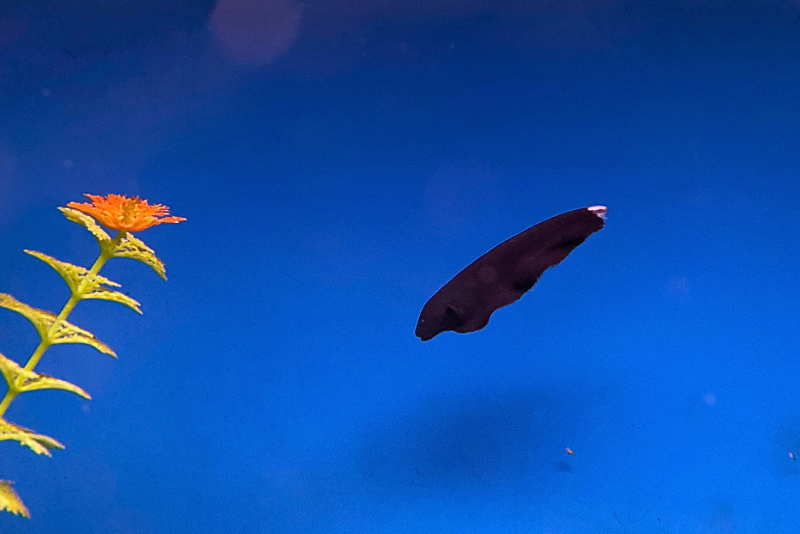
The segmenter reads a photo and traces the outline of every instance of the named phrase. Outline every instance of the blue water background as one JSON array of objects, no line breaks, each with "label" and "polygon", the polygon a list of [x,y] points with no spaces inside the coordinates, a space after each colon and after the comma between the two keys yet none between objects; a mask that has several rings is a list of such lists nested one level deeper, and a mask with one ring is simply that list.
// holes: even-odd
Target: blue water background
[{"label": "blue water background", "polygon": [[[268,2],[296,33],[257,29],[251,57],[214,31],[212,2],[12,2],[0,6],[0,288],[37,308],[59,310],[69,294],[56,273],[21,250],[34,249],[88,267],[98,253],[92,237],[56,210],[84,193],[141,195],[189,221],[150,229],[139,235],[167,264],[168,283],[138,262],[114,259],[102,272],[142,303],[143,317],[113,302],[83,301],[69,319],[114,347],[118,361],[81,345],[51,347],[37,369],[76,383],[93,395],[91,403],[64,392],[30,392],[15,399],[6,418],[62,441],[67,448],[46,459],[10,441],[0,442],[0,478],[11,479],[33,514],[30,520],[0,513],[1,533],[629,533],[792,533],[800,530],[800,467],[788,454],[800,454],[800,285],[800,25],[794,0],[724,1],[446,2],[414,7],[401,2]],[[447,333],[423,344],[413,334],[420,307],[449,278],[492,246],[550,216],[597,203],[609,206],[607,224],[515,304],[498,311],[484,330],[466,335]],[[0,309],[0,352],[22,363],[38,342],[25,318]],[[254,7],[246,0],[225,0],[247,16]],[[283,35],[279,48],[261,45]]]}]

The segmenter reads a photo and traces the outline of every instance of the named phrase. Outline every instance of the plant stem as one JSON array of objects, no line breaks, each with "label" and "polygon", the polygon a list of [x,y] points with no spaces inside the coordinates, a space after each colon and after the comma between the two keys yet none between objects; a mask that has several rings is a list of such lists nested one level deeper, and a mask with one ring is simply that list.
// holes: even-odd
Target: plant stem
[{"label": "plant stem", "polygon": [[[38,363],[46,350],[52,343],[51,339],[59,327],[61,322],[66,319],[74,307],[82,298],[86,283],[91,281],[106,262],[113,256],[113,252],[119,244],[126,232],[120,230],[113,240],[110,247],[101,247],[101,251],[97,259],[84,277],[46,333],[24,367],[25,370],[32,371]],[[1,420],[10,404],[19,392],[18,388],[26,380],[21,376],[17,376],[14,382],[14,388],[9,388],[0,404],[0,418]]]}]

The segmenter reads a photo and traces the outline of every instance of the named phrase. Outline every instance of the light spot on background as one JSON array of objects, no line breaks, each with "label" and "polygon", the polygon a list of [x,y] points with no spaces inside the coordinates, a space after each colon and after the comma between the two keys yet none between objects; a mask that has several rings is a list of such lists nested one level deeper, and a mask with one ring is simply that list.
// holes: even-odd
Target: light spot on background
[{"label": "light spot on background", "polygon": [[672,296],[683,297],[687,296],[691,291],[691,286],[687,279],[683,277],[671,277],[667,285],[666,293]]},{"label": "light spot on background", "polygon": [[255,65],[268,64],[290,49],[296,38],[301,17],[301,7],[291,0],[219,0],[210,17],[209,26],[213,35],[227,57],[237,63]]},{"label": "light spot on background", "polygon": [[468,162],[463,162],[442,167],[433,174],[427,183],[424,194],[425,210],[431,225],[436,228],[462,231],[467,226],[477,224],[481,212],[492,206],[501,196],[501,187],[495,172],[481,165]]},{"label": "light spot on background", "polygon": [[709,406],[714,406],[716,403],[716,397],[713,393],[709,393],[704,396],[704,402]]}]

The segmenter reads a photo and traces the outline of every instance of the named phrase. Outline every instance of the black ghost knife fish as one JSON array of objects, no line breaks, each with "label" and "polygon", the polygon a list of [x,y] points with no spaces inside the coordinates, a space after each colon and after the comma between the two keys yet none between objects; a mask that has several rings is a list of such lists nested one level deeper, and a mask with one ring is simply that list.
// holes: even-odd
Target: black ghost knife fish
[{"label": "black ghost knife fish", "polygon": [[422,341],[426,341],[445,331],[454,331],[458,333],[474,332],[485,327],[494,311],[516,301],[534,285],[545,270],[559,263],[592,234],[603,228],[607,208],[603,206],[593,206],[563,213],[546,220],[501,243],[466,267],[432,296],[422,309],[415,333]]}]

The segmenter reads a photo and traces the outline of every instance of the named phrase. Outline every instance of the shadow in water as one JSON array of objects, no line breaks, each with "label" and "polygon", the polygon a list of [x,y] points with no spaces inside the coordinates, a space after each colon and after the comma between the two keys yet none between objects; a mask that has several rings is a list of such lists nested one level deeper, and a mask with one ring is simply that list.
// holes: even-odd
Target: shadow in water
[{"label": "shadow in water", "polygon": [[[450,503],[468,494],[500,495],[518,492],[547,491],[549,478],[563,476],[569,468],[558,468],[557,458],[564,453],[565,439],[582,436],[586,432],[587,408],[598,399],[584,388],[582,394],[548,395],[528,390],[497,391],[456,396],[440,396],[420,402],[419,407],[410,411],[399,411],[372,427],[336,460],[315,465],[306,461],[283,467],[274,466],[238,482],[236,488],[215,504],[227,510],[226,530],[298,533],[377,532],[374,521],[390,521],[391,514],[418,510],[422,514],[430,514],[434,502]],[[202,522],[207,524],[214,518],[204,517]]]},{"label": "shadow in water", "polygon": [[[575,403],[529,391],[514,391],[470,395],[428,403],[404,419],[388,421],[392,426],[387,430],[375,429],[367,436],[365,445],[358,459],[358,469],[369,482],[378,486],[409,485],[420,487],[455,487],[465,485],[499,485],[524,483],[535,473],[553,473],[553,462],[545,460],[547,451],[575,426]],[[572,468],[564,462],[567,468],[556,466],[556,471],[569,472]],[[585,412],[585,406],[576,411]]]}]

